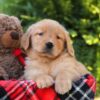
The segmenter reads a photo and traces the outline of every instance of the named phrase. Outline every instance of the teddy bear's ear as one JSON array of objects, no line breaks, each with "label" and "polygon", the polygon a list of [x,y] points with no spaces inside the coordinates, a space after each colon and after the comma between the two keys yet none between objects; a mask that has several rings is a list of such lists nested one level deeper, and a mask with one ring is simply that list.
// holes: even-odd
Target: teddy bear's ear
[{"label": "teddy bear's ear", "polygon": [[21,41],[21,47],[25,50],[26,50],[30,47],[31,35],[27,33],[26,33],[22,36]]},{"label": "teddy bear's ear", "polygon": [[21,25],[21,24],[20,20],[16,17],[14,16],[9,17],[17,24],[15,25]]},{"label": "teddy bear's ear", "polygon": [[21,21],[16,17],[15,16],[11,16],[10,18],[13,24],[13,26],[11,23],[11,28],[14,30],[18,30],[16,31],[20,32],[20,34],[23,34],[23,29],[21,25]]}]

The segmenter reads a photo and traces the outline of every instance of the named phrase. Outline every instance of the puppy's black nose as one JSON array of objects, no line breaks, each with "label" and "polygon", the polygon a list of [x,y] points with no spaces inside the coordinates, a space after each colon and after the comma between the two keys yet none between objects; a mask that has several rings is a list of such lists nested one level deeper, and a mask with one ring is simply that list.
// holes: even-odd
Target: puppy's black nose
[{"label": "puppy's black nose", "polygon": [[19,39],[19,33],[17,32],[11,32],[11,34],[10,34],[12,38],[12,39],[17,40]]},{"label": "puppy's black nose", "polygon": [[51,42],[47,42],[46,45],[47,50],[48,49],[52,49],[53,47],[53,43]]}]

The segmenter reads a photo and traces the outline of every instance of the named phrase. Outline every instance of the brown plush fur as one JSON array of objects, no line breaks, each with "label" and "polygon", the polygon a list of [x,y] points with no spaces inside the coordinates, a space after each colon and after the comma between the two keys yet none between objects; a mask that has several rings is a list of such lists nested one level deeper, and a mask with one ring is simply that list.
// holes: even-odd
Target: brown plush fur
[{"label": "brown plush fur", "polygon": [[18,79],[23,73],[23,67],[15,56],[12,54],[13,50],[20,47],[20,39],[23,33],[22,29],[21,24],[18,18],[13,16],[9,16],[4,14],[0,14],[0,78],[3,79],[10,79],[14,78]]},{"label": "brown plush fur", "polygon": [[63,26],[62,26],[57,22],[56,21],[47,19],[48,20],[43,20],[29,27],[28,31],[23,36],[21,42],[22,47],[24,48],[28,56],[27,60],[26,58],[26,63],[25,78],[28,79],[32,79],[36,82],[38,87],[41,88],[47,87],[52,85],[55,81],[55,89],[58,93],[63,94],[67,92],[71,89],[72,85],[72,82],[78,79],[83,75],[88,73],[88,72],[82,64],[76,60],[74,53],[74,50],[69,36],[67,31],[65,30]]}]

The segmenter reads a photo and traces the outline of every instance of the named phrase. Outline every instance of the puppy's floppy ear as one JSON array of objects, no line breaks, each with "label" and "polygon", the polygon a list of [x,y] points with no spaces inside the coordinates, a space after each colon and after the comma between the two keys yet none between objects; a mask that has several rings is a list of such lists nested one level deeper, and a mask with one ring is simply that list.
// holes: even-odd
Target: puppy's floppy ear
[{"label": "puppy's floppy ear", "polygon": [[31,39],[31,34],[27,33],[26,33],[22,36],[21,41],[21,47],[25,50],[27,50],[29,48],[31,41],[30,43]]},{"label": "puppy's floppy ear", "polygon": [[25,50],[27,50],[31,45],[31,34],[33,34],[37,31],[35,25],[36,24],[34,24],[30,26],[25,34],[22,36],[21,41],[21,47]]},{"label": "puppy's floppy ear", "polygon": [[66,30],[65,32],[65,48],[66,48],[68,53],[69,53],[70,56],[75,57],[73,46],[72,46],[70,37],[68,32]]}]

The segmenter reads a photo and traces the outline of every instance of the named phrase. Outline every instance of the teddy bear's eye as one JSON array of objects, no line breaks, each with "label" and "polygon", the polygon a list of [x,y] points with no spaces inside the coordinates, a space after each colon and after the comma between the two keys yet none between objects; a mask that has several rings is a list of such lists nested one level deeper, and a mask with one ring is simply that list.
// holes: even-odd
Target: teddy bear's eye
[{"label": "teddy bear's eye", "polygon": [[37,34],[40,35],[38,36],[42,36],[44,33],[42,32]]}]

